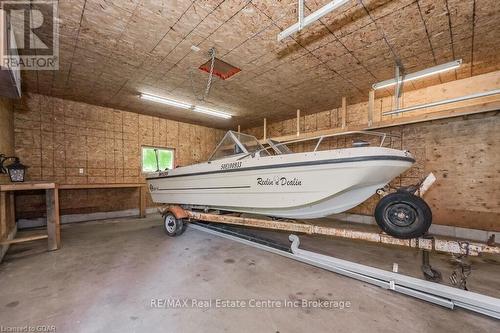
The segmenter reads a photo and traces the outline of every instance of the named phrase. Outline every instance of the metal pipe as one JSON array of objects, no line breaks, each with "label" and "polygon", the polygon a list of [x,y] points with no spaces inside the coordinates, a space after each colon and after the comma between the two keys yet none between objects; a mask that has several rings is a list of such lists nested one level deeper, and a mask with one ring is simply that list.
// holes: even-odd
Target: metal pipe
[{"label": "metal pipe", "polygon": [[[302,27],[299,22],[296,23],[286,29],[278,34],[277,40],[280,41],[285,38],[307,26],[321,18],[344,4],[350,0],[336,0],[327,4],[316,11],[312,13],[303,19]],[[300,7],[300,0],[299,5]]]},{"label": "metal pipe", "polygon": [[389,115],[412,111],[415,110],[432,107],[438,106],[451,103],[463,101],[472,99],[477,98],[485,97],[498,94],[500,93],[500,89],[496,89],[490,91],[478,93],[473,94],[455,98],[447,99],[429,103],[423,104],[418,105],[396,110],[384,112],[383,114],[384,116]]},{"label": "metal pipe", "polygon": [[320,145],[324,137],[322,137],[324,136],[320,137],[318,141],[316,146],[315,147],[313,151],[316,152]]},{"label": "metal pipe", "polygon": [[380,147],[382,147],[384,143],[387,136],[388,135],[384,135],[381,140]]},{"label": "metal pipe", "polygon": [[374,90],[370,90],[369,92],[368,107],[368,127],[371,127],[373,124],[374,102],[375,104],[375,92]]},{"label": "metal pipe", "polygon": [[298,0],[298,15],[299,31],[302,30],[303,26],[304,12],[304,0]]},{"label": "metal pipe", "polygon": [[[443,301],[449,301],[453,305],[460,306],[468,309],[474,311],[500,319],[500,300],[496,298],[451,287],[411,277],[396,273],[386,271],[376,268],[359,264],[344,260],[300,249],[298,248],[299,240],[296,235],[290,235],[292,253],[297,256],[305,259],[309,259],[313,262],[319,263],[327,267],[337,267],[355,273],[361,274],[376,279],[391,283],[393,287],[389,288],[397,292],[397,287],[419,292],[423,299],[438,304],[431,299],[427,299],[426,294],[434,298],[438,297]],[[417,295],[409,295],[417,297]]]},{"label": "metal pipe", "polygon": [[395,109],[399,109],[400,104],[401,90],[401,85],[403,81],[403,78],[400,77],[400,69],[399,65],[396,65],[395,70],[395,82],[396,80],[395,89],[395,93],[394,97],[395,105]]},{"label": "metal pipe", "polygon": [[[275,146],[285,146],[289,144],[297,143],[302,142],[316,140],[321,138],[321,140],[328,138],[340,136],[345,136],[355,134],[363,134],[368,135],[377,136],[381,137],[381,147],[384,141],[387,136],[392,137],[400,138],[400,135],[392,134],[388,134],[383,132],[369,131],[347,131],[343,132],[325,135],[310,137],[299,139],[292,140],[276,143]],[[260,149],[252,154],[258,153],[269,150],[272,148],[271,146]],[[249,153],[246,155],[241,157],[240,159],[247,158],[245,157],[253,155]],[[319,145],[316,146],[319,147]]]}]

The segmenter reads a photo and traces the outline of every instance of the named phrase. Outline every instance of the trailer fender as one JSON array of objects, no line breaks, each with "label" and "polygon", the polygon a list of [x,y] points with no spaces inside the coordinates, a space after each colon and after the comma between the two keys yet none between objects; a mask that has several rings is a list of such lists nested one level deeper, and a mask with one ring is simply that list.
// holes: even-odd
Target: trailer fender
[{"label": "trailer fender", "polygon": [[189,216],[186,210],[184,210],[181,206],[177,205],[166,205],[168,206],[163,206],[159,208],[159,211],[162,215],[163,216],[170,212],[174,215],[176,219],[184,219],[189,217]]}]

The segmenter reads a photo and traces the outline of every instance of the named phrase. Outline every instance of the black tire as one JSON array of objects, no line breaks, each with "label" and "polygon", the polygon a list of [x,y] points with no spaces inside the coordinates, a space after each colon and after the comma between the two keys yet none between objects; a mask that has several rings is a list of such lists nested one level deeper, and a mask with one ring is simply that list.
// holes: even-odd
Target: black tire
[{"label": "black tire", "polygon": [[185,220],[181,219],[180,218],[178,228],[176,232],[176,236],[180,236],[181,235],[185,232],[187,228],[187,224],[188,224]]},{"label": "black tire", "polygon": [[406,239],[416,238],[420,237],[426,233],[431,225],[432,221],[432,213],[429,206],[423,199],[408,192],[395,192],[387,195],[380,200],[375,209],[375,218],[377,223],[383,231],[392,236],[397,238]]},{"label": "black tire", "polygon": [[165,233],[169,236],[172,237],[180,236],[186,230],[187,224],[181,219],[177,219],[172,213],[168,213],[163,216],[164,221],[163,225]]}]

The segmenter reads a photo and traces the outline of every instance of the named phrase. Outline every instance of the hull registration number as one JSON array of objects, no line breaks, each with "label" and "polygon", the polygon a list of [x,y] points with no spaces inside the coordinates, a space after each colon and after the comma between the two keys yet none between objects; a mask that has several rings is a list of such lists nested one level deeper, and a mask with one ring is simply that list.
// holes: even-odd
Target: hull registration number
[{"label": "hull registration number", "polygon": [[221,164],[221,170],[236,169],[241,168],[242,164],[242,162],[240,161],[236,162],[234,162]]}]

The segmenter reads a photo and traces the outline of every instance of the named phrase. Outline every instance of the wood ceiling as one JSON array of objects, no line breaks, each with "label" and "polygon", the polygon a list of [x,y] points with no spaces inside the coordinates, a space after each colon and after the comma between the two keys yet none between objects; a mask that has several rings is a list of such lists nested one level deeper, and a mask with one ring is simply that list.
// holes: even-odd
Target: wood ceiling
[{"label": "wood ceiling", "polygon": [[[60,32],[60,71],[23,71],[24,87],[27,91],[142,113],[159,115],[167,118],[223,128],[233,128],[239,124],[245,127],[262,123],[263,116],[273,120],[293,117],[297,109],[310,113],[338,107],[342,96],[347,96],[349,103],[366,100],[371,84],[393,77],[396,58],[400,60],[408,73],[460,58],[465,64],[455,71],[407,84],[406,89],[417,88],[499,69],[500,5],[498,0],[352,0],[299,33],[278,43],[276,34],[296,22],[296,0],[257,1],[229,0],[59,0]],[[193,93],[193,86],[201,94],[209,75],[196,69],[208,59],[207,51],[212,47],[216,47],[217,57],[241,69],[240,73],[225,81],[216,78],[207,101],[198,103]],[[234,119],[227,121],[138,99],[140,92],[146,92],[212,107],[235,114]],[[306,16],[331,0],[306,0]],[[200,48],[199,53],[190,49],[194,45]]]}]

